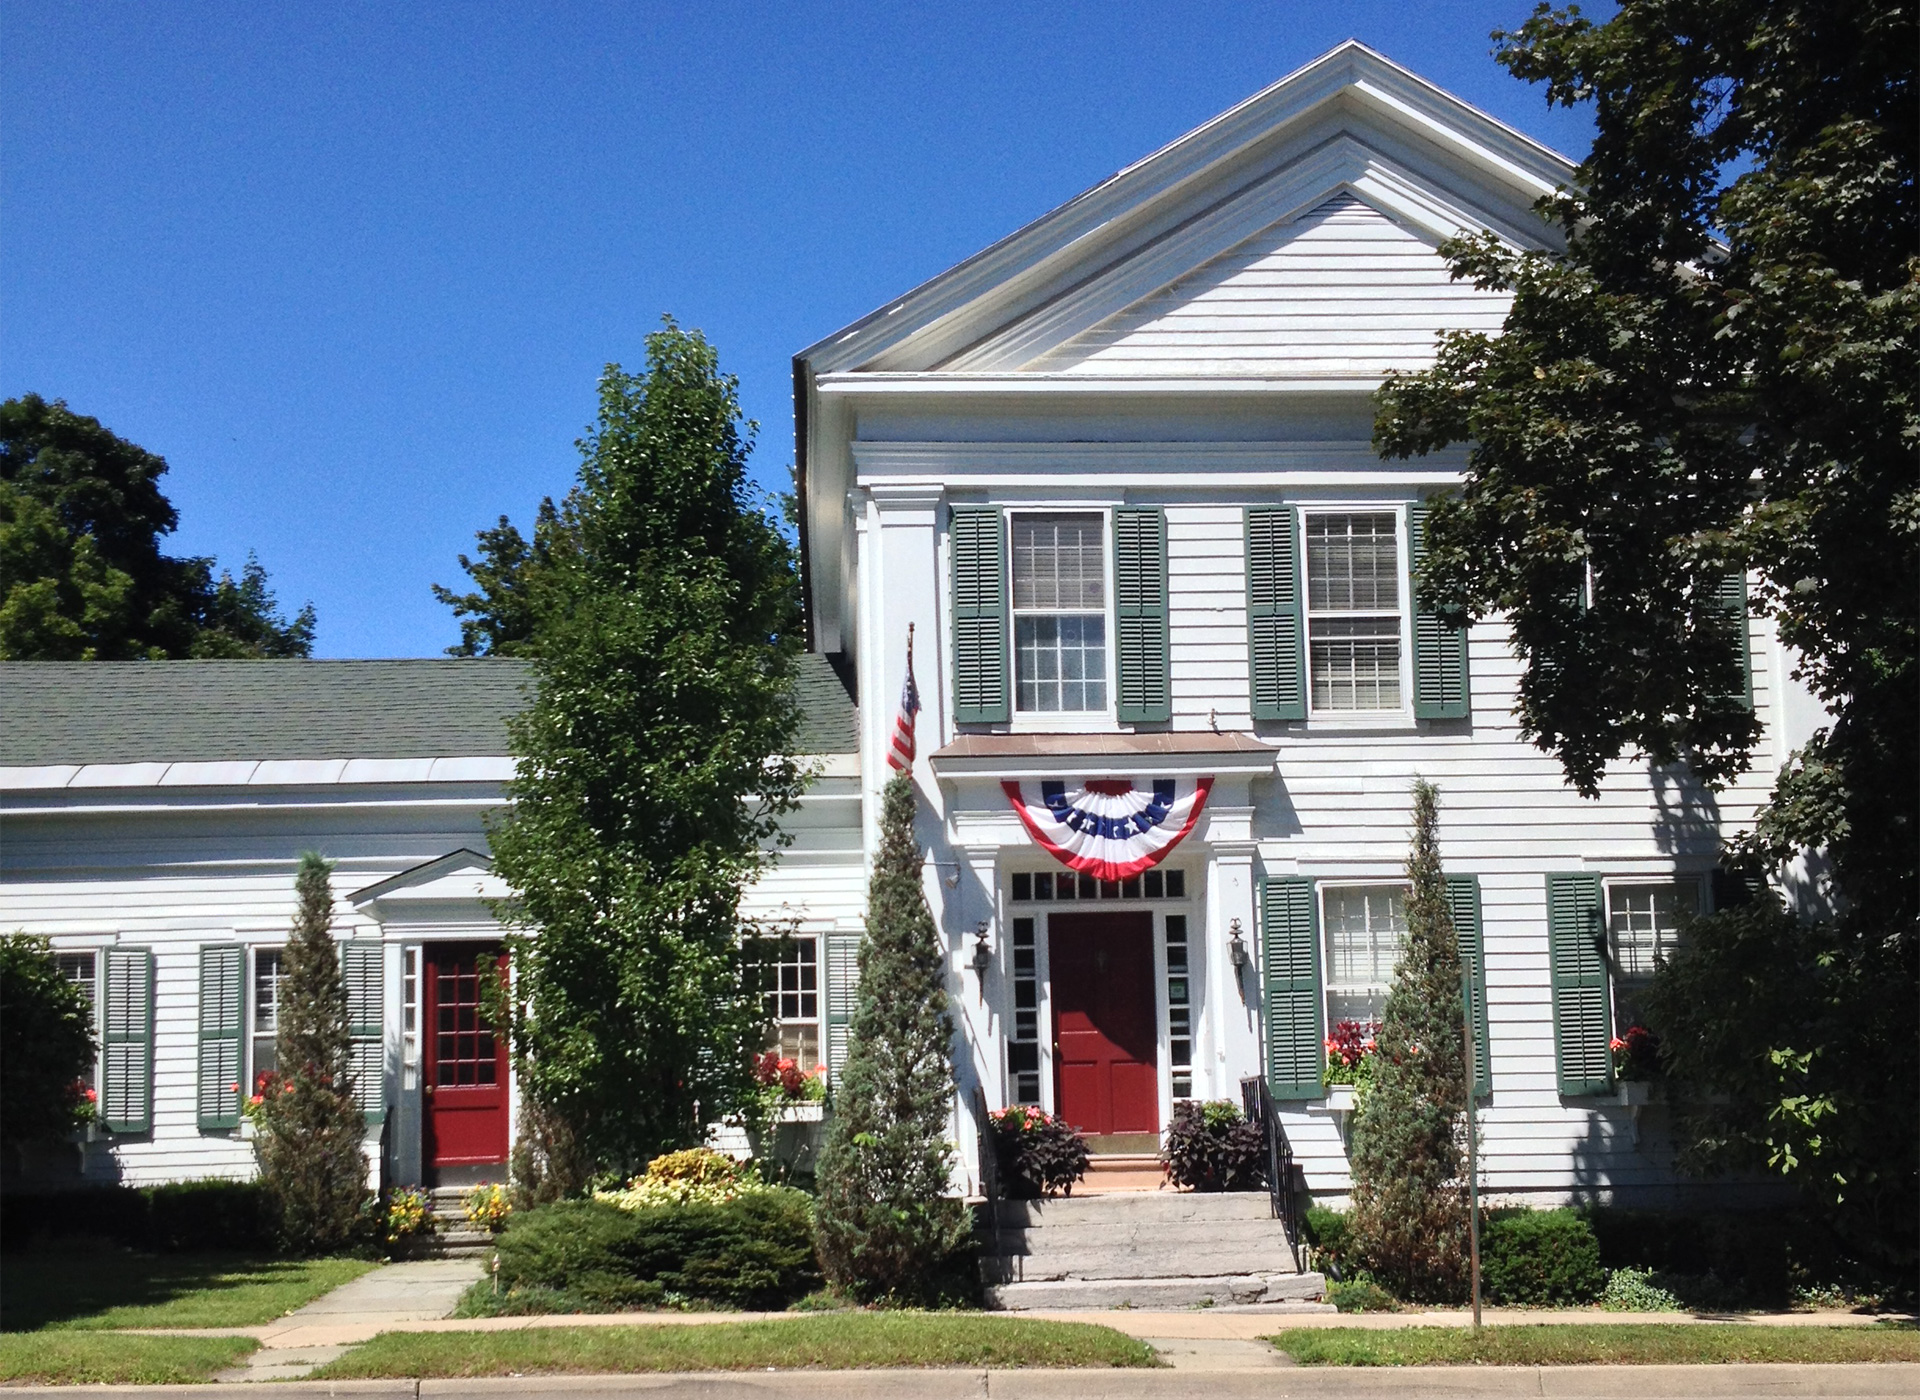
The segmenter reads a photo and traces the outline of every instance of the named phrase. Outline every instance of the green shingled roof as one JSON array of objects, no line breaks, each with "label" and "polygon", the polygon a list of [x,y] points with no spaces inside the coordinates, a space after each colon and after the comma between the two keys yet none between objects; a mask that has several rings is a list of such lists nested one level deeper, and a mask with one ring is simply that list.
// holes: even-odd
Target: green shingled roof
[{"label": "green shingled roof", "polygon": [[[0,662],[0,767],[98,763],[499,756],[509,752],[504,720],[526,703],[529,672],[524,662],[504,659]],[[857,714],[851,696],[825,656],[802,656],[798,685],[803,714],[799,748],[806,753],[849,753],[857,748]]]}]

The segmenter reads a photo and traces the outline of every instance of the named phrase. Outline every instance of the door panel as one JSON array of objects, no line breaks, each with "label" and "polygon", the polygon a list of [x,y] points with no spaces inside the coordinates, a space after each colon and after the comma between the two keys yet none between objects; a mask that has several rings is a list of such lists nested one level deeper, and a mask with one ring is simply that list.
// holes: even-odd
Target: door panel
[{"label": "door panel", "polygon": [[1142,913],[1051,914],[1048,920],[1050,995],[1053,1013],[1057,1103],[1060,1115],[1084,1134],[1158,1132],[1157,1018],[1154,991],[1153,915]]},{"label": "door panel", "polygon": [[508,1044],[486,1021],[480,1005],[481,978],[492,975],[489,964],[503,953],[497,945],[427,945],[425,1011],[427,1031],[423,1045],[424,1159],[429,1167],[504,1163],[508,1154]]}]

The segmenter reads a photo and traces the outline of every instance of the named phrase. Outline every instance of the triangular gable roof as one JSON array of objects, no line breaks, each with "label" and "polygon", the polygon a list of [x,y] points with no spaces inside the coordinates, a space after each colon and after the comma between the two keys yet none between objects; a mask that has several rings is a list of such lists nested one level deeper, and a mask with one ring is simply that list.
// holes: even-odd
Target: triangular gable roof
[{"label": "triangular gable roof", "polygon": [[[1125,301],[1146,294],[1257,231],[1235,220],[1304,211],[1347,188],[1400,221],[1442,236],[1487,226],[1516,242],[1545,243],[1551,234],[1527,213],[1534,201],[1570,180],[1575,166],[1565,158],[1351,39],[1235,107],[889,304],[800,352],[795,364],[802,377],[844,373],[967,373],[1002,367],[994,338],[1039,311],[1099,302],[1086,289],[1125,266]],[[1126,304],[1107,302],[1094,321]],[[1257,202],[1238,198],[1259,188]]]},{"label": "triangular gable roof", "polygon": [[380,901],[398,898],[408,902],[473,901],[511,897],[512,889],[494,874],[492,858],[470,848],[459,848],[352,893],[348,900],[359,909]]}]

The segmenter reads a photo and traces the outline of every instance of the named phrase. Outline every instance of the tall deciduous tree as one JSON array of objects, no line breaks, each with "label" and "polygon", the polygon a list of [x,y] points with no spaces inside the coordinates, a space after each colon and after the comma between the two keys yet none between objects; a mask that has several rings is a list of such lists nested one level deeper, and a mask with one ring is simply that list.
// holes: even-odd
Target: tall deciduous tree
[{"label": "tall deciduous tree", "polygon": [[316,618],[310,604],[291,620],[282,617],[263,568],[251,555],[238,580],[224,570],[215,578],[213,559],[164,555],[158,541],[177,526],[177,515],[159,487],[167,462],[56,402],[31,393],[0,404],[0,659],[52,660],[303,657],[311,653]]},{"label": "tall deciduous tree", "polygon": [[[1465,492],[1430,517],[1426,595],[1474,616],[1504,613],[1523,662],[1519,717],[1583,792],[1594,793],[1606,761],[1636,750],[1717,783],[1745,769],[1761,729],[1746,703],[1739,632],[1729,628],[1727,579],[1750,574],[1754,609],[1772,616],[1804,679],[1833,716],[1783,772],[1744,854],[1776,865],[1811,847],[1830,864],[1840,914],[1802,930],[1764,972],[1743,958],[1757,944],[1739,927],[1697,932],[1687,975],[1694,991],[1817,967],[1819,979],[1736,998],[1660,997],[1667,1053],[1717,1091],[1680,1115],[1684,1159],[1709,1167],[1784,1171],[1870,1243],[1894,1235],[1914,1258],[1920,1054],[1920,873],[1916,872],[1920,578],[1920,288],[1915,9],[1902,0],[1627,0],[1604,25],[1543,6],[1518,32],[1499,36],[1501,61],[1560,105],[1593,104],[1597,139],[1572,188],[1544,204],[1565,252],[1517,253],[1487,235],[1447,247],[1456,275],[1514,296],[1502,333],[1445,336],[1433,370],[1390,380],[1380,395],[1375,442],[1388,455],[1471,443]],[[1783,997],[1802,1013],[1779,1020],[1761,1011]],[[1884,1158],[1887,1127],[1906,1147]]]},{"label": "tall deciduous tree", "polygon": [[1468,1213],[1463,1166],[1466,1099],[1461,961],[1437,846],[1437,789],[1421,780],[1413,788],[1413,834],[1407,865],[1406,934],[1376,1038],[1377,1056],[1373,1081],[1353,1124],[1351,1158],[1353,1182],[1349,1231],[1356,1251],[1400,1296],[1419,1301],[1455,1301],[1463,1294],[1467,1271]]},{"label": "tall deciduous tree", "polygon": [[945,1268],[970,1231],[964,1203],[951,1194],[952,1145],[947,1136],[955,1089],[949,1052],[952,1034],[941,949],[922,886],[921,852],[913,830],[916,800],[911,774],[901,772],[884,789],[879,847],[871,877],[856,1010],[850,1025],[847,1061],[834,1088],[832,1124],[819,1162],[818,1249],[827,1278],[856,1296],[901,1301],[928,1300],[950,1283]]},{"label": "tall deciduous tree", "polygon": [[283,959],[277,1006],[276,1071],[261,1085],[255,1146],[263,1181],[279,1210],[282,1238],[287,1247],[303,1252],[326,1252],[353,1242],[368,1193],[368,1165],[364,1150],[365,1120],[354,1093],[349,1005],[332,926],[331,865],[311,851],[301,856],[296,878],[297,911]]},{"label": "tall deciduous tree", "polygon": [[720,372],[712,345],[669,321],[647,340],[647,368],[636,376],[611,365],[601,379],[598,422],[583,441],[579,482],[539,531],[551,539],[520,613],[538,684],[532,705],[509,726],[517,759],[512,811],[493,831],[497,870],[520,894],[506,913],[515,924],[513,1004],[508,1008],[517,1074],[544,1114],[564,1123],[569,1157],[623,1171],[702,1138],[704,1124],[731,1109],[748,1090],[749,1058],[765,1027],[738,901],[771,857],[777,817],[795,804],[809,774],[792,756],[799,717],[791,682],[802,622],[791,550],[753,496],[745,474],[751,427],[740,420],[735,379]]}]

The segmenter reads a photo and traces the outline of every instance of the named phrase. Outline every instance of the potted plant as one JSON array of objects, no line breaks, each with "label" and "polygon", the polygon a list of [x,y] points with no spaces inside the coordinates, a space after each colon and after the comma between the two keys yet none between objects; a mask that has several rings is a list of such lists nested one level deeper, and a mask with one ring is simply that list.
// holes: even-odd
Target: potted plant
[{"label": "potted plant", "polygon": [[1636,1023],[1610,1041],[1614,1077],[1617,1083],[1619,1102],[1628,1106],[1638,1107],[1651,1101],[1655,1081],[1659,1072],[1659,1038],[1643,1025]]},{"label": "potted plant", "polygon": [[990,1137],[1002,1196],[1017,1200],[1049,1199],[1057,1195],[1070,1196],[1074,1184],[1085,1176],[1090,1158],[1084,1138],[1068,1124],[1034,1106],[1014,1105],[988,1115]]},{"label": "potted plant", "polygon": [[752,1068],[756,1096],[743,1117],[749,1145],[755,1158],[776,1162],[785,1172],[811,1172],[820,1147],[824,1126],[826,1090],[826,1066],[817,1064],[811,1071],[802,1070],[794,1060],[769,1051],[753,1057]]}]

